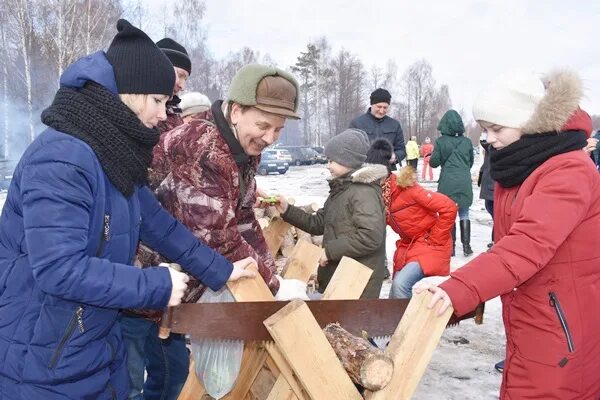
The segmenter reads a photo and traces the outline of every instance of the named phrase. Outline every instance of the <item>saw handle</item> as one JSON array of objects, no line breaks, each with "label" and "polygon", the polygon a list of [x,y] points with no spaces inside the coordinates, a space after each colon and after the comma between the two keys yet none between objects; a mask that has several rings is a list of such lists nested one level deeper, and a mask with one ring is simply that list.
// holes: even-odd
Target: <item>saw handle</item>
[{"label": "saw handle", "polygon": [[167,309],[163,312],[159,327],[158,334],[159,339],[168,339],[170,335],[172,318],[173,312],[173,307],[167,307]]}]

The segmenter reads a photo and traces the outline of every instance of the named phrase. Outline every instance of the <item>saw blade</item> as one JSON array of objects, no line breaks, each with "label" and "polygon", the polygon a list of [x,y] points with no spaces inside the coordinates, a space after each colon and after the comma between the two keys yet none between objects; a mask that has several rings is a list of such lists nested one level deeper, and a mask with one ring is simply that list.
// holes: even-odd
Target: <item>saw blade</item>
[{"label": "saw blade", "polygon": [[[189,334],[195,339],[207,338],[252,341],[272,341],[271,337],[263,324],[265,320],[287,305],[287,301],[263,302],[207,303],[183,304],[174,308],[170,328],[173,333],[180,333]],[[405,299],[366,299],[362,300],[319,300],[305,302],[321,328],[330,323],[338,323],[351,333],[357,336],[361,336],[364,330],[369,337],[389,336],[394,333],[408,304],[409,300]],[[456,319],[452,319],[449,323],[455,323]],[[473,317],[468,315],[460,319]]]}]

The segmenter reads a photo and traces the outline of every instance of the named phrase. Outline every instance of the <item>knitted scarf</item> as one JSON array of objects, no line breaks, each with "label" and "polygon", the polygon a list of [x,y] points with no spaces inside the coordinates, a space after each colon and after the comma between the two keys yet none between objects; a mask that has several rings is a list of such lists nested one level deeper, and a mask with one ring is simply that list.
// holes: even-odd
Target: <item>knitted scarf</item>
[{"label": "knitted scarf", "polygon": [[42,122],[48,126],[73,136],[87,143],[96,154],[105,173],[116,188],[126,197],[130,197],[134,192],[135,185],[142,185],[147,183],[148,168],[152,159],[152,149],[158,142],[160,135],[158,129],[147,128],[130,108],[123,103],[116,95],[97,83],[87,82],[84,87],[78,90],[72,88],[62,87],[57,92],[53,102],[42,114]]},{"label": "knitted scarf", "polygon": [[503,187],[508,188],[519,185],[536,169],[551,157],[564,153],[576,150],[581,150],[586,144],[586,137],[584,132],[580,131],[566,131],[558,133],[554,132],[538,134],[524,135],[517,141],[499,150],[491,149],[490,154],[491,177]]}]

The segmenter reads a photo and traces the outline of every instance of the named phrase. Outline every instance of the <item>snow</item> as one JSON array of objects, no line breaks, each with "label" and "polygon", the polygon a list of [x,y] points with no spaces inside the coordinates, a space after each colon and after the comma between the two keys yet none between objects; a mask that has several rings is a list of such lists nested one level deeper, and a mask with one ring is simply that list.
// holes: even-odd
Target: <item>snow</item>
[{"label": "snow", "polygon": [[0,210],[2,210],[6,199],[7,192],[3,190],[1,191],[0,192]]},{"label": "snow", "polygon": [[[501,315],[501,305],[499,297],[487,302],[483,325],[477,325],[471,320],[461,322],[459,326],[446,329],[415,395],[412,399],[419,400],[431,399],[464,400],[498,399],[501,376],[494,368],[494,364],[504,358],[505,335]],[[324,165],[291,167],[285,175],[257,176],[258,187],[270,194],[277,193],[295,198],[297,206],[315,202],[322,206],[327,197],[329,189],[327,180],[329,173]],[[451,270],[459,268],[478,254],[487,250],[487,244],[490,240],[492,223],[491,218],[485,209],[483,200],[479,200],[479,188],[474,184],[474,202],[470,209],[471,229],[471,245],[475,253],[472,257],[463,257],[460,242],[456,246],[457,256],[452,258]],[[397,236],[389,227],[386,241],[388,260],[392,260]],[[384,284],[381,294],[381,298],[387,298],[392,283],[388,280]],[[472,171],[475,177],[482,160],[477,159]],[[427,188],[436,191],[437,183],[421,183]],[[434,180],[439,176],[439,169],[434,169]]]}]

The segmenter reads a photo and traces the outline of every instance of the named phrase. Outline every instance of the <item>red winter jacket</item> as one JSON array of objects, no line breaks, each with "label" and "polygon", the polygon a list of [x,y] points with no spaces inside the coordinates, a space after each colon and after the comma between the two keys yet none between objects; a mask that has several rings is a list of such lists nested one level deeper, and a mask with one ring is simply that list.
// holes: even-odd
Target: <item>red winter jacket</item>
[{"label": "red winter jacket", "polygon": [[391,173],[384,184],[384,193],[388,210],[387,217],[387,222],[400,237],[396,244],[396,251],[394,255],[394,272],[398,271],[411,261],[418,261],[423,271],[426,276],[439,275],[448,275],[452,250],[452,241],[450,232],[456,218],[457,206],[451,199],[440,193],[430,192],[415,182],[414,173],[405,166],[399,171],[398,177]]},{"label": "red winter jacket", "polygon": [[600,400],[600,246],[598,242],[598,227],[600,223],[600,176],[583,151],[573,151],[552,157],[534,171],[520,186],[506,189],[496,184],[494,207],[494,235],[497,241],[490,251],[482,254],[452,274],[452,278],[440,285],[450,295],[457,316],[473,310],[480,302],[502,295],[503,315],[507,339],[505,369],[501,391],[502,399],[557,399]]},{"label": "red winter jacket", "polygon": [[430,143],[427,143],[422,145],[420,151],[421,157],[425,158],[428,162],[434,149],[434,145]]}]

